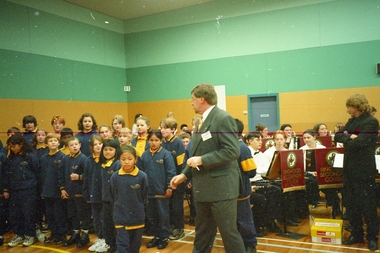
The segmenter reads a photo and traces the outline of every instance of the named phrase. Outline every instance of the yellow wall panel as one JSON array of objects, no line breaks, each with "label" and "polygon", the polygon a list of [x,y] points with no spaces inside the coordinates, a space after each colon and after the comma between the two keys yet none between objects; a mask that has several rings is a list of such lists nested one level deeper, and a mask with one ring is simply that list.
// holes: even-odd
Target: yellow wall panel
[{"label": "yellow wall panel", "polygon": [[1,114],[0,129],[1,133],[0,137],[4,145],[6,142],[6,132],[10,127],[15,126],[19,128],[23,131],[22,120],[25,115],[31,115],[36,116],[38,127],[42,127],[49,131],[53,130],[50,123],[53,116],[57,114],[62,115],[65,119],[66,122],[65,127],[69,127],[73,129],[74,132],[78,132],[77,124],[82,114],[88,112],[94,115],[98,125],[105,124],[111,124],[111,121],[114,115],[121,114],[127,120],[129,115],[127,109],[127,104],[123,103],[105,102],[106,103],[98,102],[62,101],[44,100],[33,100],[11,99],[0,99],[1,107]]},{"label": "yellow wall panel", "polygon": [[[52,130],[50,122],[53,115],[59,114],[65,117],[66,121],[66,127],[70,127],[76,132],[78,131],[77,126],[78,121],[81,115],[86,112],[92,113],[97,121],[98,125],[105,124],[110,124],[114,115],[119,114],[123,115],[125,119],[127,127],[132,128],[135,113],[141,113],[150,119],[152,128],[158,128],[160,121],[167,116],[167,112],[173,112],[174,116],[178,123],[178,127],[182,124],[186,124],[191,128],[191,119],[195,115],[189,99],[126,103],[104,102],[58,101],[42,100],[0,99],[1,105],[0,137],[4,144],[6,141],[6,130],[12,126],[16,126],[23,130],[22,125],[22,118],[26,115],[30,114],[36,116],[38,123],[38,127],[44,127],[48,132]],[[295,132],[302,132],[320,122],[327,124],[329,130],[333,130],[337,122],[347,123],[349,116],[346,112],[345,101],[352,94],[358,93],[365,94],[370,103],[380,111],[380,101],[378,98],[380,94],[380,87],[341,89],[298,92],[288,92],[279,94],[279,110],[280,124],[288,123],[292,125]],[[244,111],[248,111],[248,102],[247,95],[225,97],[227,110],[234,118],[238,118],[243,122],[245,132],[248,131],[248,115],[244,114]]]},{"label": "yellow wall panel", "polygon": [[[294,131],[299,132],[312,128],[316,123],[325,123],[330,131],[334,130],[336,123],[341,122],[345,124],[350,117],[346,112],[346,108],[345,104],[348,97],[357,93],[364,94],[367,98],[370,104],[374,106],[378,110],[380,110],[380,100],[378,99],[380,95],[380,87],[370,87],[366,88],[358,88],[342,89],[296,92],[283,93],[279,94],[280,118],[280,124],[288,123],[292,125]],[[376,115],[377,118],[380,113]]]}]

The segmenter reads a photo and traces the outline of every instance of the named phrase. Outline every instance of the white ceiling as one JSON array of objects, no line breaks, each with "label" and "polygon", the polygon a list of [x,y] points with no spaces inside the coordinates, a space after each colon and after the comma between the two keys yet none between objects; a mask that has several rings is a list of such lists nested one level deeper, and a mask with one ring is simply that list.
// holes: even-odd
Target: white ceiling
[{"label": "white ceiling", "polygon": [[87,9],[91,10],[122,20],[126,20],[150,15],[174,10],[188,7],[214,1],[215,0],[65,0],[66,2],[81,6]]}]

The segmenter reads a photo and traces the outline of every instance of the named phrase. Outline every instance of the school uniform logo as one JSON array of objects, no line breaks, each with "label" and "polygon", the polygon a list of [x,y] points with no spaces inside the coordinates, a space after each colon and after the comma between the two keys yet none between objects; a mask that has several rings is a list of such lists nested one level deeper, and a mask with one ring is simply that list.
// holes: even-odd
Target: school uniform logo
[{"label": "school uniform logo", "polygon": [[156,163],[160,163],[163,164],[164,163],[163,159],[158,159],[160,160],[156,160]]},{"label": "school uniform logo", "polygon": [[136,185],[131,185],[130,188],[133,189],[139,189],[141,187],[140,184],[134,184]]}]

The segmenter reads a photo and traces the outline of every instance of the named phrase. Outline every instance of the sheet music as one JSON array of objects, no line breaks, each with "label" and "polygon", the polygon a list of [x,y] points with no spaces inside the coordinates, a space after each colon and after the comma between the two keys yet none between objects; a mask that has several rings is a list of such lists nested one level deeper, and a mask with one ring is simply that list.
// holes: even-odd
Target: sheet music
[{"label": "sheet music", "polygon": [[378,171],[379,175],[380,173],[380,155],[375,155],[376,167]]},{"label": "sheet music", "polygon": [[336,153],[334,158],[333,165],[332,167],[335,168],[343,168],[343,166],[344,154]]}]

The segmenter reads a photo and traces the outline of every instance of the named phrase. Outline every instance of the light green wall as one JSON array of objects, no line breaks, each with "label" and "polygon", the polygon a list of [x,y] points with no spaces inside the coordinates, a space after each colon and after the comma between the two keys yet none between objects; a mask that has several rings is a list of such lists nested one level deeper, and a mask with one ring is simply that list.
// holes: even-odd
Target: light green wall
[{"label": "light green wall", "polygon": [[0,2],[0,18],[1,22],[0,37],[0,49],[12,50],[51,57],[116,67],[125,68],[125,51],[124,38],[123,34],[102,28],[95,25],[91,25],[53,14],[16,4],[2,0]]},{"label": "light green wall", "polygon": [[[229,13],[223,7],[221,13],[228,13],[217,20],[195,22],[179,25],[175,22],[169,27],[167,19],[161,22],[155,17],[142,18],[138,20],[141,24],[139,32],[131,29],[125,36],[126,46],[127,81],[132,90],[128,97],[129,101],[142,101],[186,98],[191,87],[200,82],[208,82],[218,85],[225,85],[227,95],[262,94],[296,91],[376,86],[380,85],[380,76],[375,73],[375,64],[380,62],[380,1],[338,0],[303,5],[306,1],[289,1],[289,5],[284,6],[284,1],[256,1],[251,7],[256,7],[257,12],[245,15],[231,7]],[[178,21],[186,9],[156,15]],[[166,93],[160,94],[145,91],[151,91],[162,86]],[[220,4],[226,1],[217,1],[206,4],[210,6]],[[240,0],[241,5],[248,8],[247,1]],[[199,6],[194,8],[203,13]],[[240,15],[230,15],[234,11]],[[133,20],[125,23],[134,24]]]},{"label": "light green wall", "polygon": [[[180,99],[189,97],[189,90],[198,82],[208,82],[218,85],[225,85],[227,95],[258,94],[357,87],[380,86],[380,78],[375,73],[375,64],[380,62],[380,0],[325,0],[291,0],[287,1],[269,0],[238,0],[232,1],[218,0],[201,5],[123,22],[59,0],[0,0],[0,73],[3,77],[0,81],[0,98],[50,99],[86,101],[102,101],[129,102]],[[131,93],[125,93],[122,89],[126,85],[131,86]],[[110,25],[105,25],[104,20],[111,20]]]},{"label": "light green wall", "polygon": [[[160,23],[157,19],[158,24],[151,22],[151,30],[125,34],[127,68],[196,61],[257,54],[345,44],[359,42],[380,40],[380,0],[361,1],[357,0],[338,0],[289,8],[269,10],[243,16],[223,17],[218,21],[214,19],[198,23],[174,26],[166,28],[154,29],[156,27],[160,27]],[[176,24],[179,14],[186,10],[179,10],[163,14],[167,19],[160,22],[166,24],[169,20],[173,20],[172,24]],[[275,2],[288,2],[286,1],[268,1],[269,6]],[[156,20],[151,17],[147,17],[147,21]],[[144,24],[144,18],[137,20]],[[310,1],[297,1],[301,3]],[[264,1],[256,1],[260,4]]]}]

